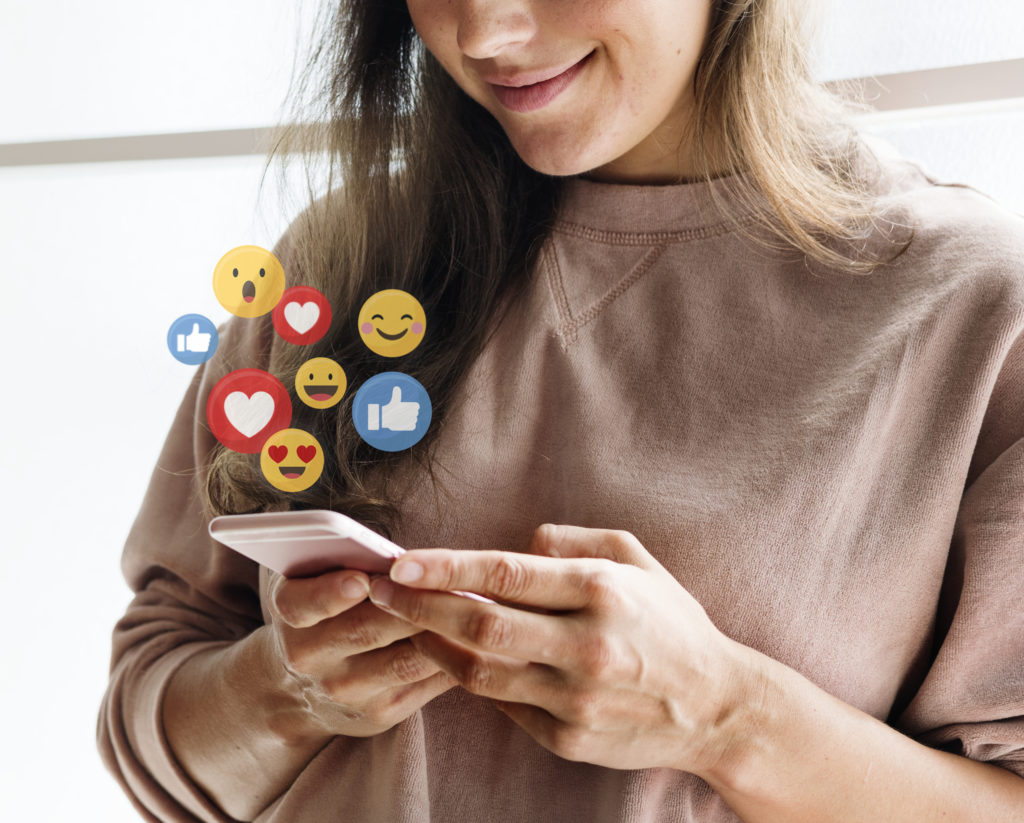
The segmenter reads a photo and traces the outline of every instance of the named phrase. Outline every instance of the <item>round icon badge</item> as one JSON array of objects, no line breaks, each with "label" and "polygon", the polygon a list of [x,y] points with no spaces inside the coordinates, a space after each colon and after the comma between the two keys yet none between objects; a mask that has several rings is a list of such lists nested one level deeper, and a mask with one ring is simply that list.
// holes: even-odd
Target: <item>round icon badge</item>
[{"label": "round icon badge", "polygon": [[368,379],[355,394],[352,411],[354,425],[365,442],[382,451],[395,452],[410,448],[422,438],[430,424],[432,412],[430,399],[422,384],[408,375],[397,372],[384,372]]},{"label": "round icon badge", "polygon": [[224,446],[235,451],[252,454],[260,452],[269,435],[290,425],[292,413],[291,401],[283,383],[270,373],[258,369],[248,368],[234,371],[222,378],[212,389],[207,401],[207,420],[214,435]]},{"label": "round icon badge", "polygon": [[285,275],[282,264],[272,252],[255,245],[243,245],[228,251],[216,264],[213,276],[213,287],[215,295],[222,306],[234,315],[247,318],[258,317],[272,311],[280,300],[285,288]]},{"label": "round icon badge", "polygon": [[336,361],[325,357],[317,357],[306,361],[296,372],[295,382],[296,394],[301,401],[312,408],[325,409],[336,405],[341,399],[347,386],[347,380],[344,370]]},{"label": "round icon badge", "polygon": [[272,312],[272,322],[279,335],[288,342],[298,345],[308,345],[320,340],[326,333],[331,323],[332,315],[330,306],[325,296],[318,290],[309,286],[297,286],[286,289]]},{"label": "round icon badge", "polygon": [[425,312],[417,299],[407,292],[396,289],[378,291],[364,303],[358,315],[358,325],[361,338],[367,347],[376,354],[386,357],[398,357],[411,353],[420,343],[424,336],[426,324]]},{"label": "round icon badge", "polygon": [[306,490],[318,480],[322,473],[324,465],[324,455],[319,442],[309,433],[301,429],[286,428],[272,434],[262,448],[260,460],[261,469],[267,481],[277,489],[287,492],[297,492]]},{"label": "round icon badge", "polygon": [[171,324],[167,336],[167,345],[172,355],[179,361],[188,365],[198,365],[210,359],[216,350],[219,341],[216,325],[206,317],[198,314],[187,314],[180,317]]}]

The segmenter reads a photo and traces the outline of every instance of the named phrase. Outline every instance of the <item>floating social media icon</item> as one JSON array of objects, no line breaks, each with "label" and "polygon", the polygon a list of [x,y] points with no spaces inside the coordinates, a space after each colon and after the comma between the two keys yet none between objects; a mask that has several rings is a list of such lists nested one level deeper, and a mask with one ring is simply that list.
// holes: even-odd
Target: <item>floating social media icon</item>
[{"label": "floating social media icon", "polygon": [[190,365],[198,365],[211,358],[216,350],[219,341],[216,326],[207,317],[197,314],[187,314],[180,317],[172,323],[167,335],[167,345],[172,355],[181,362]]},{"label": "floating social media icon", "polygon": [[378,291],[364,303],[358,315],[359,332],[362,340],[370,350],[384,357],[398,357],[408,354],[418,346],[424,337],[426,325],[425,312],[417,299],[407,292],[396,289]]},{"label": "floating social media icon", "polygon": [[269,483],[278,489],[287,492],[298,492],[307,489],[317,481],[322,473],[324,465],[324,456],[320,443],[309,433],[301,429],[288,428],[273,433],[266,442],[261,451],[260,462],[262,472]]},{"label": "floating social media icon", "polygon": [[382,451],[395,452],[411,447],[422,438],[430,424],[432,409],[430,399],[422,384],[410,376],[397,372],[385,372],[368,379],[358,390],[353,400],[353,422],[360,436],[372,446]]},{"label": "floating social media icon", "polygon": [[347,385],[347,378],[341,366],[334,360],[324,357],[308,359],[298,370],[295,379],[296,393],[300,400],[312,408],[325,409],[333,406],[341,400]]},{"label": "floating social media icon", "polygon": [[281,298],[285,288],[285,275],[282,265],[272,252],[254,245],[243,245],[235,248],[226,253],[215,266],[213,278],[214,293],[222,306],[234,315],[249,318],[261,316],[273,310]]},{"label": "floating social media icon", "polygon": [[207,420],[214,435],[225,447],[239,452],[252,454],[260,452],[268,437],[275,432],[290,425],[292,413],[291,403],[287,390],[281,381],[266,371],[249,368],[234,371],[222,378],[211,390],[207,403]]},{"label": "floating social media icon", "polygon": [[279,335],[288,342],[298,345],[308,345],[321,339],[330,327],[332,315],[330,306],[325,296],[315,288],[307,286],[296,286],[286,290],[272,312],[272,321]]}]

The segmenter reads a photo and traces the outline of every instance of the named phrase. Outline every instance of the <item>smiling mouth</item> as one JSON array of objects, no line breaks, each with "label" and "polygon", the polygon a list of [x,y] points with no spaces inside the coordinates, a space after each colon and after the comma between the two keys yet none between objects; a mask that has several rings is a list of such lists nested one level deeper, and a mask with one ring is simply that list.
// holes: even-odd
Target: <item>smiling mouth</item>
[{"label": "smiling mouth", "polygon": [[397,334],[389,334],[385,332],[378,328],[376,330],[379,335],[388,340],[392,341],[400,339],[408,332],[408,328]]},{"label": "smiling mouth", "polygon": [[283,466],[278,469],[284,477],[288,479],[297,479],[306,471],[304,466],[294,466],[285,467]]},{"label": "smiling mouth", "polygon": [[250,303],[255,299],[256,289],[253,281],[246,280],[242,288],[242,297],[245,302]]},{"label": "smiling mouth", "polygon": [[336,394],[338,386],[320,385],[311,385],[306,387],[306,392],[313,400],[320,401],[328,400]]}]

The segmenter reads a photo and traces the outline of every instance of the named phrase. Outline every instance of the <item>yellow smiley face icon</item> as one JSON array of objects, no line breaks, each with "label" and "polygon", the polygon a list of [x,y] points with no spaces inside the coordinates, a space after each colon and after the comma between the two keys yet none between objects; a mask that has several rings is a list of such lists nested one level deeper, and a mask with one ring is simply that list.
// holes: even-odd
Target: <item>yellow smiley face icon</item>
[{"label": "yellow smiley face icon", "polygon": [[405,291],[394,289],[378,291],[364,303],[358,315],[359,332],[363,341],[370,350],[384,357],[400,357],[413,351],[423,339],[426,323],[425,312],[417,299]]},{"label": "yellow smiley face icon", "polygon": [[261,470],[269,483],[280,491],[291,492],[304,491],[317,482],[323,470],[324,458],[322,449],[318,441],[309,433],[304,430],[290,428],[277,431],[267,440],[262,449],[260,459]]},{"label": "yellow smiley face icon", "polygon": [[249,318],[261,316],[272,311],[282,297],[285,287],[285,275],[282,264],[272,252],[254,245],[243,245],[235,248],[226,253],[215,266],[213,278],[214,293],[223,307],[236,316]]},{"label": "yellow smiley face icon", "polygon": [[318,409],[330,408],[341,400],[347,385],[347,378],[341,366],[334,360],[324,357],[317,357],[306,361],[297,371],[295,379],[296,395],[308,406]]}]

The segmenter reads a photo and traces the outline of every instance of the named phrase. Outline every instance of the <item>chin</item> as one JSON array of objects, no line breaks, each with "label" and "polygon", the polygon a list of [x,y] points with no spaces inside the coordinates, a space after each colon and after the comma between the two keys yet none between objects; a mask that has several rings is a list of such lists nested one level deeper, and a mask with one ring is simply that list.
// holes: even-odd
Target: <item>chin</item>
[{"label": "chin", "polygon": [[509,137],[514,149],[525,164],[540,173],[552,176],[571,176],[590,171],[607,163],[615,158],[610,153],[597,150],[592,146],[587,146],[574,143],[559,145],[550,141],[522,141]]}]

